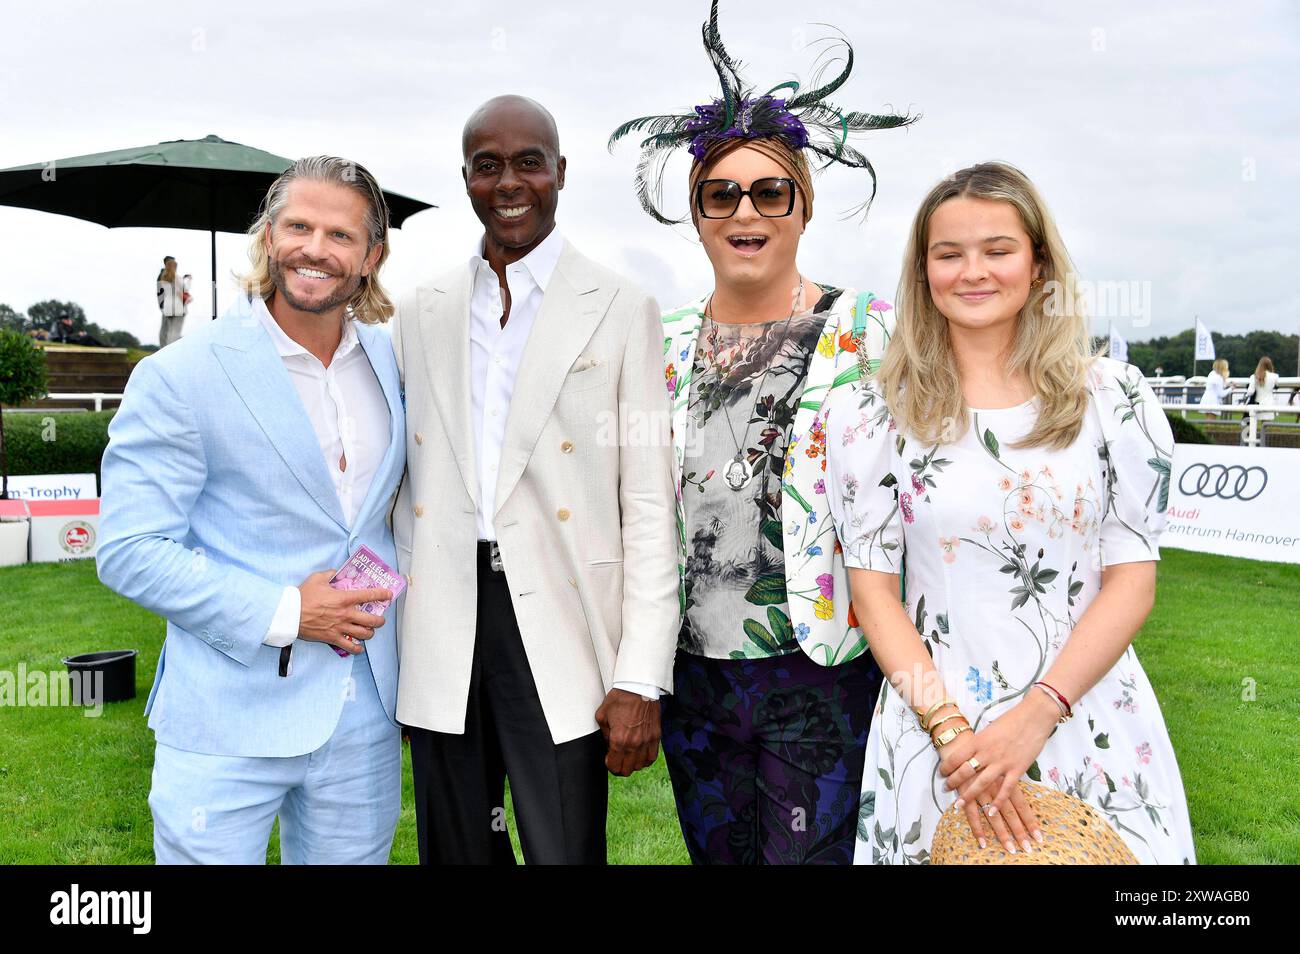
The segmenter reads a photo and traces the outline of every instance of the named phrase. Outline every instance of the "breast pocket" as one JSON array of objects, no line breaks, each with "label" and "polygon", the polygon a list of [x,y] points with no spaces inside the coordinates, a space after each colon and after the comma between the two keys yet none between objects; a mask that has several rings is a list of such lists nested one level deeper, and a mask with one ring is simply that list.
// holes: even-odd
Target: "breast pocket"
[{"label": "breast pocket", "polygon": [[609,367],[605,362],[600,363],[576,370],[571,370],[562,385],[560,393],[564,395],[591,390],[605,385],[609,379]]}]

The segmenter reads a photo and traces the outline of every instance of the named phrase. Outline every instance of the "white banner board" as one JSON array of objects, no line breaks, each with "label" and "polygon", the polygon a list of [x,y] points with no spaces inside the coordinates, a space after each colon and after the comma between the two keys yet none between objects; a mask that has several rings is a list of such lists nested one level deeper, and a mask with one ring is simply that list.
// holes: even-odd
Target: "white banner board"
[{"label": "white banner board", "polygon": [[98,498],[98,492],[95,473],[85,474],[38,475],[9,475],[8,486],[10,495],[27,500],[81,500]]},{"label": "white banner board", "polygon": [[1267,561],[1300,563],[1300,502],[1295,497],[1300,484],[1300,450],[1284,448],[1254,448],[1212,445],[1176,444],[1174,453],[1166,527],[1160,541],[1161,546]]},{"label": "white banner board", "polygon": [[100,501],[96,498],[87,500],[30,501],[27,505],[31,516],[30,557],[32,563],[49,562],[63,562],[76,559],[94,558],[97,551]]}]

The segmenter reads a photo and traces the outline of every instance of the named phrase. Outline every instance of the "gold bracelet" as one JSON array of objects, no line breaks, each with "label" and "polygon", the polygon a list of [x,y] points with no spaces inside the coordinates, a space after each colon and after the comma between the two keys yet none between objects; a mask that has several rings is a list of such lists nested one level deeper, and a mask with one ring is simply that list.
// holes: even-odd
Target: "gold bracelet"
[{"label": "gold bracelet", "polygon": [[918,712],[921,726],[924,730],[929,731],[929,719],[938,711],[946,706],[956,706],[956,702],[951,699],[944,699],[939,702],[931,706],[923,715]]},{"label": "gold bracelet", "polygon": [[946,730],[933,740],[934,747],[938,750],[955,739],[959,735],[964,732],[971,731],[969,725],[963,725],[950,728]]},{"label": "gold bracelet", "polygon": [[932,735],[934,730],[946,722],[955,719],[961,719],[965,722],[968,722],[960,711],[948,715],[930,724],[929,731]]}]

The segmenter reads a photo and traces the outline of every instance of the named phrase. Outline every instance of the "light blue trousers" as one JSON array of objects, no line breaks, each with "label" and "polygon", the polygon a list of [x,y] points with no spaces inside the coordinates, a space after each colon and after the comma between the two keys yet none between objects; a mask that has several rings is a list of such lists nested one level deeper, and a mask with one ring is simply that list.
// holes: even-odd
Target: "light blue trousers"
[{"label": "light blue trousers", "polygon": [[387,864],[400,809],[401,787],[401,747],[399,730],[386,718],[365,652],[354,658],[355,697],[344,704],[340,720],[329,740],[314,752],[297,757],[235,757],[188,752],[157,743],[149,803],[153,817],[155,855],[157,864],[264,864],[273,822],[279,815],[281,856],[284,864]]}]

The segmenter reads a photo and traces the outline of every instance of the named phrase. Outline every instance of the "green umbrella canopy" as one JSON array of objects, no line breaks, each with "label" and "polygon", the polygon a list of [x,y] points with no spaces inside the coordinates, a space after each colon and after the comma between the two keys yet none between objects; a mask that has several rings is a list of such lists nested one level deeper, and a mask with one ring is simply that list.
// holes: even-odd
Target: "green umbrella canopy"
[{"label": "green umbrella canopy", "polygon": [[[272,182],[291,165],[292,160],[211,135],[199,140],[181,140],[0,169],[0,206],[17,207],[71,216],[110,227],[138,227],[194,229],[211,231],[212,317],[217,317],[215,232],[245,232],[252,223]],[[392,227],[399,227],[408,217],[433,205],[385,190]]]},{"label": "green umbrella canopy", "polygon": [[[78,217],[109,227],[144,227],[197,229],[241,233],[249,228],[271,183],[292,164],[289,159],[211,135],[199,140],[181,140],[37,163],[0,170],[0,205],[24,208]],[[412,214],[434,206],[393,192],[385,192],[393,227],[398,227]]]}]

